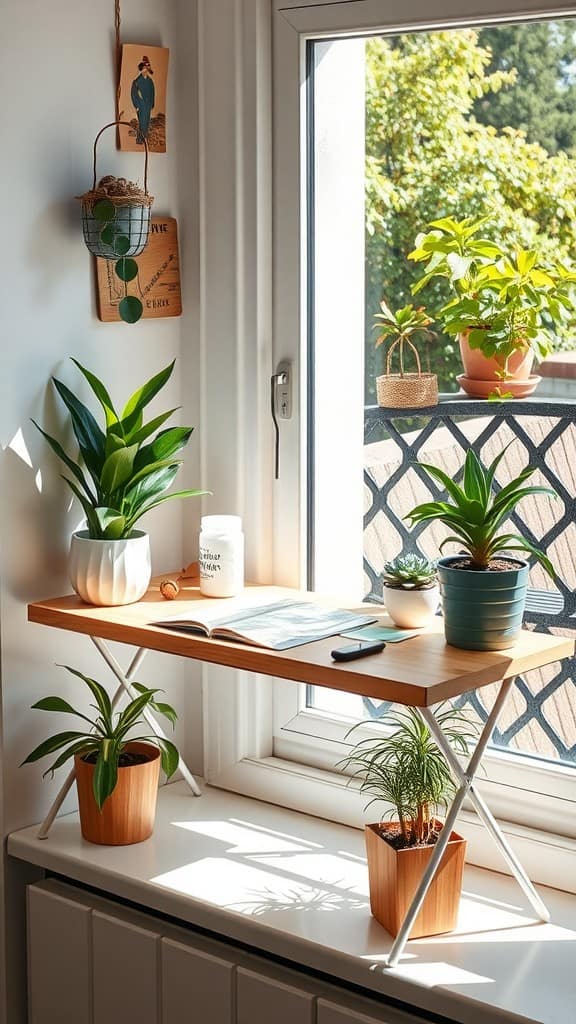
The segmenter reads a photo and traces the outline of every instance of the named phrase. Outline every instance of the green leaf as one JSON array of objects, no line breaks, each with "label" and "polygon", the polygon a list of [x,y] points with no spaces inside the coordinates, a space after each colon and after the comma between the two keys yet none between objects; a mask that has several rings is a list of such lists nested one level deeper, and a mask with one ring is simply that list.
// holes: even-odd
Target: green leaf
[{"label": "green leaf", "polygon": [[96,219],[104,223],[111,221],[115,218],[116,212],[116,208],[110,200],[104,199],[100,199],[93,205],[93,213]]},{"label": "green leaf", "polygon": [[177,474],[181,463],[168,463],[166,464],[160,463],[141,470],[136,483],[125,492],[124,499],[126,506],[132,513],[141,505],[169,489]]},{"label": "green leaf", "polygon": [[79,501],[83,509],[87,522],[89,533],[91,539],[100,539],[100,534],[98,520],[94,508],[95,500],[89,500],[84,496],[70,479],[63,475],[62,478],[65,481]]},{"label": "green leaf", "polygon": [[160,391],[165,385],[169,379],[174,369],[175,360],[149,380],[140,388],[135,391],[129,399],[122,413],[121,419],[125,427],[127,434],[133,427],[132,421]]},{"label": "green leaf", "polygon": [[115,271],[120,280],[124,282],[130,282],[138,275],[138,265],[134,259],[123,257],[116,262],[115,267]]},{"label": "green leaf", "polygon": [[115,239],[114,246],[114,250],[117,255],[121,257],[125,256],[131,247],[130,240],[126,235],[120,234]]},{"label": "green leaf", "polygon": [[123,321],[131,324],[136,322],[141,318],[143,311],[143,306],[141,300],[134,296],[126,295],[120,302],[118,307],[120,316]]},{"label": "green leaf", "polygon": [[108,245],[112,246],[114,241],[115,235],[115,228],[113,224],[107,223],[100,233],[100,239],[102,243]]},{"label": "green leaf", "polygon": [[98,808],[101,810],[105,801],[112,793],[116,787],[118,767],[118,753],[114,750],[109,757],[105,757],[105,747],[100,749],[96,762],[93,777],[93,792]]},{"label": "green leaf", "polygon": [[84,460],[92,476],[98,478],[104,461],[105,443],[105,436],[90,412],[62,382],[53,376],[53,383],[69,411],[72,422],[72,426]]},{"label": "green leaf", "polygon": [[161,763],[162,769],[167,778],[170,778],[177,770],[179,762],[179,754],[175,745],[165,738],[155,737],[155,741],[161,749]]},{"label": "green leaf", "polygon": [[135,458],[134,468],[138,470],[154,462],[168,458],[185,447],[189,440],[193,431],[192,427],[173,427],[161,432],[151,444],[142,447]]},{"label": "green leaf", "polygon": [[81,469],[66,453],[58,441],[45,432],[33,418],[32,422],[46,440],[54,452],[64,463],[74,475],[84,489],[88,498],[91,502],[95,502],[96,499]]},{"label": "green leaf", "polygon": [[128,442],[140,444],[149,437],[173,415],[181,407],[176,407],[156,417],[143,426],[138,428],[134,427],[131,431],[127,438]]},{"label": "green leaf", "polygon": [[211,495],[212,492],[204,490],[184,490],[186,491],[174,492],[163,496],[141,508],[133,515],[129,519],[127,525],[127,530],[132,530],[136,522],[145,514],[166,501],[204,495]]},{"label": "green leaf", "polygon": [[86,368],[75,358],[71,357],[73,362],[83,375],[89,384],[93,392],[103,408],[105,414],[107,427],[118,422],[118,416],[115,410],[110,396],[104,384],[90,371]]},{"label": "green leaf", "polygon": [[117,539],[121,539],[124,535],[126,521],[124,516],[114,509],[97,507],[95,511],[103,538],[112,540]]},{"label": "green leaf", "polygon": [[165,717],[169,720],[173,727],[175,726],[178,716],[174,708],[169,704],[162,702],[153,701],[151,705],[152,709]]},{"label": "green leaf", "polygon": [[123,447],[112,453],[106,460],[103,466],[100,479],[100,483],[103,493],[112,494],[132,477],[134,460],[138,450],[138,445],[132,445],[127,447]]},{"label": "green leaf", "polygon": [[76,731],[65,731],[49,738],[38,745],[20,765],[36,762],[47,755],[55,752],[73,740],[84,739],[90,738],[86,734]]},{"label": "green leaf", "polygon": [[85,675],[79,671],[67,665],[62,665],[69,673],[84,681],[89,688],[96,701],[97,707],[101,714],[107,728],[111,729],[112,707],[109,695],[103,686],[93,679]]},{"label": "green leaf", "polygon": [[77,754],[85,754],[98,749],[98,745],[97,741],[90,742],[87,736],[85,740],[81,740],[76,743],[71,744],[68,748],[64,750],[43,774],[45,776],[50,773],[52,774],[67,761],[72,758]]}]

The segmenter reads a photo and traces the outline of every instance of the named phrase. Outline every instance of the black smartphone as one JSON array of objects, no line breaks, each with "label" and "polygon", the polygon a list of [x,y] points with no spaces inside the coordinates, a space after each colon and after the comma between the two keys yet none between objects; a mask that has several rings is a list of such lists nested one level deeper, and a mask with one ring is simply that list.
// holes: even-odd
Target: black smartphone
[{"label": "black smartphone", "polygon": [[374,654],[382,652],[386,645],[384,641],[361,641],[332,650],[331,655],[334,660],[339,661],[348,661]]}]

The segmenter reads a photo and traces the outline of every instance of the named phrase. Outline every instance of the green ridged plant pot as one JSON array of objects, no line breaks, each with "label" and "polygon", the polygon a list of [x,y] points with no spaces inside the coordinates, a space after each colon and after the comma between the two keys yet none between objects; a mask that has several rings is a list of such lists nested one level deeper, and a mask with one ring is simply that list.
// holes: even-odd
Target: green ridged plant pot
[{"label": "green ridged plant pot", "polygon": [[438,563],[438,571],[447,644],[461,649],[494,651],[507,649],[514,646],[522,627],[527,590],[529,568],[528,563],[520,559],[498,556],[499,560],[510,562],[511,569],[498,572],[453,568],[454,563],[467,556],[459,555],[440,559]]}]

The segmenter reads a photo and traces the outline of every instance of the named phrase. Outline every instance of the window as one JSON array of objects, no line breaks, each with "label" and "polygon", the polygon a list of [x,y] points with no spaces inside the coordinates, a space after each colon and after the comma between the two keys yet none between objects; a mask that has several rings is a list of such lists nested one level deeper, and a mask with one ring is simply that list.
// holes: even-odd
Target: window
[{"label": "window", "polygon": [[[363,530],[363,513],[369,514],[382,488],[378,473],[388,477],[395,456],[386,437],[364,437],[364,409],[373,399],[370,386],[375,373],[367,341],[381,267],[365,272],[366,216],[375,212],[365,198],[366,143],[373,127],[366,115],[368,53],[374,55],[384,40],[387,58],[398,59],[391,40],[421,27],[430,41],[438,40],[429,11],[420,17],[418,2],[387,5],[388,25],[382,25],[382,5],[368,1],[324,6],[311,4],[277,12],[275,20],[274,204],[275,360],[289,357],[300,370],[300,416],[282,437],[280,479],[275,487],[276,582],[294,584],[306,582],[306,569],[315,589],[359,595],[377,591],[378,559],[397,552],[383,547],[382,530],[370,519],[368,532]],[[345,734],[352,721],[381,711],[355,697],[289,683],[243,680],[239,683],[226,714],[228,733],[219,725],[220,752],[211,776],[217,783],[351,823],[361,821],[361,802],[331,770],[342,753]],[[556,757],[553,769],[542,760],[519,758],[505,749],[490,760],[485,784],[491,804],[502,817],[566,835],[566,810],[574,801],[573,747],[575,726],[570,708],[570,681],[559,681],[563,701],[554,697],[556,719],[541,754]],[[542,703],[532,723],[525,723],[521,744],[549,718]],[[456,41],[461,28],[445,21],[439,4],[437,21],[446,37]],[[488,21],[495,13],[486,0],[470,23]],[[393,201],[368,160],[381,202]],[[314,365],[314,378],[308,377],[303,338],[309,341],[308,365]],[[385,541],[399,542],[397,524],[391,524]],[[222,758],[222,748],[234,735],[234,754]],[[382,259],[392,267],[400,261],[387,248]],[[509,2],[509,16],[522,15],[522,5]],[[537,680],[534,690],[551,689],[551,680]],[[454,386],[452,367],[447,367],[444,385]],[[479,425],[458,426],[461,437]],[[429,353],[439,369],[438,353]],[[466,187],[462,175],[456,185]]]}]

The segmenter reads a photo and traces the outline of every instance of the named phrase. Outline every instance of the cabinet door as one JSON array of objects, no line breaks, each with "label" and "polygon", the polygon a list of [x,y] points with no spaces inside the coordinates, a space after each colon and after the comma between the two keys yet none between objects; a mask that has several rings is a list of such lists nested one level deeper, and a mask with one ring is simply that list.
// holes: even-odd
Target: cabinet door
[{"label": "cabinet door", "polygon": [[159,1024],[159,935],[152,930],[145,929],[95,910],[92,916],[94,1016],[92,1024]]},{"label": "cabinet door", "polygon": [[375,1007],[373,1012],[369,1009],[356,1010],[319,998],[317,1010],[317,1024],[423,1024],[423,1019],[394,1008],[385,1006]]},{"label": "cabinet door", "polygon": [[233,1017],[233,1001],[234,967],[232,963],[164,937],[161,944],[162,984],[162,1024],[204,1024],[235,1024]]},{"label": "cabinet door", "polygon": [[237,972],[237,1024],[314,1024],[315,997],[311,994],[280,981],[240,968]]},{"label": "cabinet door", "polygon": [[28,939],[28,964],[29,1024],[91,1024],[89,939],[90,929],[90,909],[77,902],[44,890],[39,886],[30,886],[27,891]]}]

